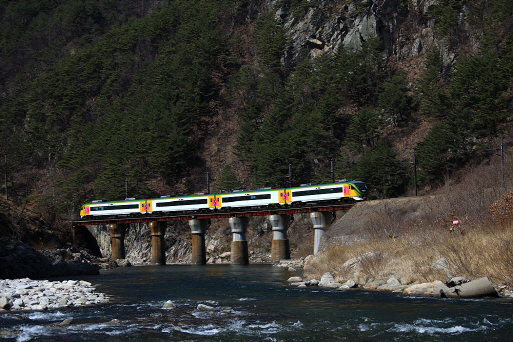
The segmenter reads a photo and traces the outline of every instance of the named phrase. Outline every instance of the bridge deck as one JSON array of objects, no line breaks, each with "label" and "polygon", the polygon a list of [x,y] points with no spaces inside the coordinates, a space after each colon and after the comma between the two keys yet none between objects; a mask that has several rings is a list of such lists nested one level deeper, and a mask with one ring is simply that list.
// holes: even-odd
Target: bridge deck
[{"label": "bridge deck", "polygon": [[258,210],[252,209],[246,211],[242,210],[227,212],[222,212],[214,211],[211,213],[199,212],[177,213],[173,213],[154,215],[143,215],[139,217],[120,216],[118,217],[97,217],[72,221],[72,225],[97,225],[123,223],[132,223],[156,221],[169,221],[180,220],[201,219],[224,218],[236,217],[253,216],[278,215],[314,212],[348,210],[354,205],[345,203],[346,204],[342,204],[319,206],[295,207],[275,208],[271,209],[267,208]]}]

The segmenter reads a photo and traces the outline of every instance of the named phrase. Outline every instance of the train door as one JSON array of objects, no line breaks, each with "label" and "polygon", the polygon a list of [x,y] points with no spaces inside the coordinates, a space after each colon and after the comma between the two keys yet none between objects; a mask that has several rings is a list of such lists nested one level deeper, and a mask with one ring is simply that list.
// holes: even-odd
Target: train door
[{"label": "train door", "polygon": [[283,189],[278,191],[278,202],[283,205],[291,202],[291,190],[289,189]]}]

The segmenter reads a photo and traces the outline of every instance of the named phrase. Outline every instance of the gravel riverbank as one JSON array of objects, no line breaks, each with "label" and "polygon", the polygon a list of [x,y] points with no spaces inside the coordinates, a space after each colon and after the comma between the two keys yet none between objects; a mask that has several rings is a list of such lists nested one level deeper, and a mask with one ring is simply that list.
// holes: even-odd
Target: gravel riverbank
[{"label": "gravel riverbank", "polygon": [[56,309],[66,307],[73,307],[105,303],[109,302],[109,297],[103,293],[97,293],[91,283],[85,281],[69,280],[60,281],[38,280],[32,280],[27,277],[22,279],[8,279],[0,280],[0,311],[5,310],[39,310]]}]

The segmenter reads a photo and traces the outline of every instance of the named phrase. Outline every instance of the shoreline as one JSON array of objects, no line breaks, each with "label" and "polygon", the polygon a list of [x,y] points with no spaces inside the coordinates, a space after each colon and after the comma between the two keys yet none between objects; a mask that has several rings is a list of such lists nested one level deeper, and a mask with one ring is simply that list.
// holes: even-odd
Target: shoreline
[{"label": "shoreline", "polygon": [[[303,269],[302,276],[296,276],[290,277],[287,281],[290,286],[303,287],[307,287],[316,286],[338,290],[345,290],[358,289],[370,291],[384,291],[400,293],[406,296],[417,296],[451,298],[468,298],[491,297],[513,298],[513,292],[506,285],[500,284],[492,284],[487,277],[483,277],[471,280],[463,277],[449,277],[445,283],[439,280],[424,283],[417,281],[409,282],[405,282],[404,279],[399,280],[393,276],[385,279],[374,279],[369,276],[359,277],[362,279],[357,279],[353,277],[349,277],[342,280],[330,272],[324,272],[320,279],[311,278],[305,277],[305,268],[316,258],[311,255],[307,257],[293,260],[282,260],[274,266],[287,268],[291,271],[297,271],[297,269]],[[345,262],[353,265],[356,263],[358,258],[354,258]]]},{"label": "shoreline", "polygon": [[[513,292],[509,290],[503,285],[492,285],[486,277],[477,279],[472,281],[462,277],[455,277],[445,283],[439,280],[427,283],[414,283],[406,285],[401,284],[396,278],[391,278],[387,280],[375,280],[369,285],[361,285],[354,282],[354,280],[350,279],[343,283],[336,282],[330,272],[326,272],[320,280],[314,279],[310,280],[306,280],[299,276],[290,277],[287,281],[289,285],[300,288],[313,287],[319,287],[323,288],[343,291],[352,290],[375,291],[399,293],[405,296],[451,298],[467,299],[465,298],[479,298],[488,297],[513,298]],[[461,288],[465,289],[465,285],[467,290],[471,295],[465,295],[465,291],[461,292]]]}]

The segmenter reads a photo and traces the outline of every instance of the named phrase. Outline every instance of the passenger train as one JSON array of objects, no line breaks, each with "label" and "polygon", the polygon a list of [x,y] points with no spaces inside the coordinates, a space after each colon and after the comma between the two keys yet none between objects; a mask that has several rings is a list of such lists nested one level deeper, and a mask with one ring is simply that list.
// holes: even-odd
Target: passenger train
[{"label": "passenger train", "polygon": [[208,212],[214,210],[234,210],[253,207],[257,208],[287,206],[295,206],[316,203],[333,203],[347,201],[360,201],[366,199],[367,189],[365,182],[350,180],[343,180],[330,184],[324,184],[320,185],[312,184],[303,185],[299,187],[283,188],[276,189],[266,188],[254,191],[236,190],[230,193],[208,194],[199,194],[181,197],[172,197],[164,196],[160,198],[146,199],[129,199],[122,201],[108,202],[96,201],[83,205],[80,212],[81,218],[88,218],[98,216],[107,216],[157,214],[171,212],[195,212],[199,211]]}]

